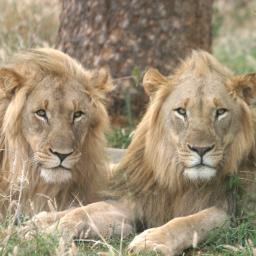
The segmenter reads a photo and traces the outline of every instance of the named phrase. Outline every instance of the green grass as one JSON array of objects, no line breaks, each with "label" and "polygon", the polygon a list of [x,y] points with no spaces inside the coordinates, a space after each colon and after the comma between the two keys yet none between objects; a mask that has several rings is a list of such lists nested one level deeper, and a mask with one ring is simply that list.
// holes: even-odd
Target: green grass
[{"label": "green grass", "polygon": [[[74,244],[68,245],[64,245],[63,240],[60,240],[57,236],[38,233],[30,240],[25,240],[24,237],[13,230],[14,231],[9,232],[9,235],[5,235],[5,239],[1,239],[0,246],[0,255],[6,256],[10,255],[64,255],[64,252],[70,253],[66,255],[121,255],[125,256],[140,255],[142,256],[147,255],[161,255],[154,252],[150,253],[130,254],[126,251],[127,246],[132,239],[132,236],[123,240],[122,244],[120,244],[120,237],[115,237],[107,241],[107,243],[99,240],[88,242],[77,242],[75,247]],[[203,255],[205,256],[210,255],[239,256],[254,256],[253,250],[256,250],[256,238],[255,219],[245,218],[247,219],[240,220],[239,223],[228,228],[220,228],[211,232],[208,239],[199,245],[198,248],[186,250],[183,255]],[[0,234],[6,229],[0,229]],[[14,253],[18,251],[18,254]]]},{"label": "green grass", "polygon": [[24,239],[23,234],[19,234],[19,230],[17,233],[15,228],[12,229],[9,227],[10,232],[6,231],[6,227],[1,227],[0,230],[0,255],[4,256],[11,255],[19,255],[24,256],[29,255],[33,256],[56,255],[64,255],[65,253],[69,253],[66,255],[113,255],[130,255],[128,256],[139,255],[143,256],[146,255],[161,255],[154,252],[145,254],[145,253],[136,254],[128,253],[126,249],[133,237],[132,236],[123,240],[121,244],[120,237],[114,237],[106,241],[94,240],[96,241],[76,241],[71,244],[65,244],[63,240],[57,236],[53,235],[45,234],[40,232],[36,233],[33,237],[28,240]]},{"label": "green grass", "polygon": [[[201,244],[201,246],[207,253],[211,251],[211,254],[219,254],[228,256],[239,255],[253,255],[252,252],[253,249],[256,245],[256,237],[255,220],[255,216],[252,218],[246,218],[239,221],[239,223],[233,224],[228,228],[220,228],[216,230],[211,233],[206,241]],[[231,249],[233,246],[233,250]],[[230,249],[226,248],[229,247]]]},{"label": "green grass", "polygon": [[0,255],[17,255],[24,256],[29,255],[33,256],[40,255],[53,255],[53,253],[57,248],[58,242],[57,238],[46,234],[42,234],[38,233],[32,240],[25,240],[23,236],[19,235],[14,229],[11,230],[9,226],[9,232],[7,231],[6,233],[6,227],[2,227],[2,231],[0,228],[0,235],[1,239],[0,246]]}]

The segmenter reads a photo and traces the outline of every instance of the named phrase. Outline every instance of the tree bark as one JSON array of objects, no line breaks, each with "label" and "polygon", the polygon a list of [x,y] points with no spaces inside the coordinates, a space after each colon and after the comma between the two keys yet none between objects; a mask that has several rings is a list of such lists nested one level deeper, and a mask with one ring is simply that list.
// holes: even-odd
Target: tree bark
[{"label": "tree bark", "polygon": [[[200,48],[210,51],[211,47],[211,28],[212,6],[213,0],[160,0],[156,1],[140,0],[60,0],[62,5],[60,19],[60,25],[57,42],[57,47],[81,61],[86,68],[91,68],[108,65],[114,78],[119,78],[133,75],[134,69],[144,71],[146,67],[151,66],[159,69],[162,73],[166,74],[170,73],[180,59],[186,56],[191,50]],[[131,86],[131,80],[121,79],[117,81],[116,95],[112,95],[114,98],[114,103],[111,107],[112,114],[120,113],[120,108],[126,106],[127,102],[125,94],[129,94],[131,97],[130,105],[131,111],[137,114],[143,110],[146,99],[140,86]]]}]

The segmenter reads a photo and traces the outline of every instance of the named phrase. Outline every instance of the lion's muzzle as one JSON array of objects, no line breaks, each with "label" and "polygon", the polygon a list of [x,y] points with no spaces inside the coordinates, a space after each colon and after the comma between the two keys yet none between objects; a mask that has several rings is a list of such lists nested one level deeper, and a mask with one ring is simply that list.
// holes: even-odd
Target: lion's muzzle
[{"label": "lion's muzzle", "polygon": [[180,159],[184,164],[185,168],[183,173],[185,177],[192,181],[201,180],[209,180],[216,176],[216,171],[217,173],[216,167],[221,159],[215,154],[214,149],[215,149],[215,145],[213,144],[205,146],[197,146],[189,144],[187,144],[186,152],[183,157],[183,154],[180,155]]},{"label": "lion's muzzle", "polygon": [[40,176],[48,183],[61,183],[69,181],[72,177],[72,171],[74,168],[76,164],[80,159],[82,154],[78,151],[69,151],[69,153],[63,153],[64,151],[61,153],[58,151],[53,151],[52,149],[47,151],[47,153],[43,152],[38,152],[34,153],[34,159],[37,164],[39,167],[40,172]]}]

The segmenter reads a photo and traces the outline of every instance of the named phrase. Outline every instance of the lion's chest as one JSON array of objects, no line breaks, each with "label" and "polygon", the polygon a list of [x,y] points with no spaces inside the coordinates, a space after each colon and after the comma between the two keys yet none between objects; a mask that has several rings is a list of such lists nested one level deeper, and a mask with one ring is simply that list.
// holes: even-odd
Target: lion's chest
[{"label": "lion's chest", "polygon": [[171,193],[165,190],[159,188],[155,188],[155,190],[150,193],[139,196],[137,202],[137,208],[138,210],[136,214],[145,227],[149,228],[159,226],[164,224],[172,219],[176,217],[186,216],[195,213],[199,211],[216,205],[222,207],[226,204],[227,195],[225,187],[217,190],[215,187],[207,188],[197,188],[193,187],[184,191],[180,191],[175,193]]}]

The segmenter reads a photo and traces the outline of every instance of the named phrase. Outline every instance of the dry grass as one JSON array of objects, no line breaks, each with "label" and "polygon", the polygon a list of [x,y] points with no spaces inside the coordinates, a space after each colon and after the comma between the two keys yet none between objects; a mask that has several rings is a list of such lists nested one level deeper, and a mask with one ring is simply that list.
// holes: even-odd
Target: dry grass
[{"label": "dry grass", "polygon": [[59,20],[58,22],[59,8],[57,0],[24,0],[20,1],[16,0],[0,0],[0,61],[5,59],[11,53],[23,48],[38,47],[54,46],[58,28]]}]

